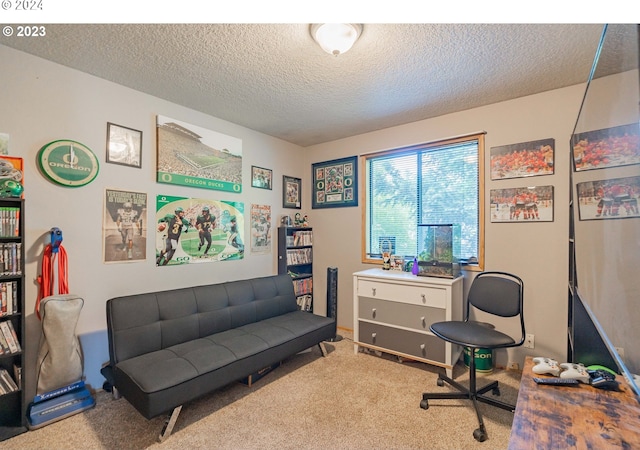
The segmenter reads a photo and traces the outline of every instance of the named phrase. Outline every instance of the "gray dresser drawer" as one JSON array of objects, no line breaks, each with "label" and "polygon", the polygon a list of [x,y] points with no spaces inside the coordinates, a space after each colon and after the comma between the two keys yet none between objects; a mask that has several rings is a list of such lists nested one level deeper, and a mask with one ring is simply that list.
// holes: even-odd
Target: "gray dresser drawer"
[{"label": "gray dresser drawer", "polygon": [[416,329],[416,330],[429,331],[429,327],[433,322],[445,321],[446,310],[442,308],[427,307],[411,304],[401,303],[365,297],[360,298],[359,313],[359,318],[369,320]]},{"label": "gray dresser drawer", "polygon": [[446,309],[448,296],[446,288],[432,285],[420,284],[415,284],[409,285],[396,282],[387,282],[376,280],[359,280],[357,284],[357,295],[364,297],[368,297],[394,301],[399,302]]},{"label": "gray dresser drawer", "polygon": [[432,335],[389,327],[383,325],[367,322],[359,321],[359,341],[363,343],[394,350],[394,351],[421,358],[436,361],[445,361],[445,342],[442,340]]}]

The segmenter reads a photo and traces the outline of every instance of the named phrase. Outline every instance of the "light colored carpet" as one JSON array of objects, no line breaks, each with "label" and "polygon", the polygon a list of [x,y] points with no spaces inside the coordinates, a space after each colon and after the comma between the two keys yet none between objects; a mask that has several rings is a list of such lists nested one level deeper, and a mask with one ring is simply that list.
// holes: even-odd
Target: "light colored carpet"
[{"label": "light colored carpet", "polygon": [[[481,404],[489,440],[482,443],[475,441],[471,433],[478,427],[475,413],[469,401],[447,400],[431,400],[429,410],[423,410],[419,406],[423,391],[445,391],[449,387],[437,387],[436,381],[439,368],[422,363],[403,361],[386,354],[354,353],[352,341],[348,337],[340,341],[326,344],[329,355],[323,358],[318,347],[285,360],[282,365],[249,387],[239,383],[233,383],[215,393],[184,406],[171,436],[163,443],[156,442],[166,417],[145,420],[124,398],[113,400],[110,394],[100,390],[96,394],[96,407],[60,421],[0,443],[0,449],[196,449],[477,449],[490,450],[507,448],[513,413]],[[501,381],[501,400],[515,403],[521,372],[496,370],[491,374],[479,376],[478,384],[482,385],[484,377]],[[454,378],[464,385],[469,375],[461,362],[454,371]]]}]

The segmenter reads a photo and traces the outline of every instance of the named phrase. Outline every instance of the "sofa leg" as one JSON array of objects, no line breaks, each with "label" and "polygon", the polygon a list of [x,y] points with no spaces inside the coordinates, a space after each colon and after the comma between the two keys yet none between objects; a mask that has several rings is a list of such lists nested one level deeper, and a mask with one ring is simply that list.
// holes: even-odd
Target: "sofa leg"
[{"label": "sofa leg", "polygon": [[182,409],[182,405],[175,407],[169,416],[168,416],[166,420],[162,431],[158,438],[159,443],[165,440],[171,435],[173,428]]},{"label": "sofa leg", "polygon": [[325,346],[324,347],[324,342],[320,342],[318,345],[322,354],[323,357],[326,357],[328,353]]},{"label": "sofa leg", "polygon": [[118,390],[115,386],[112,386],[112,398],[115,400],[117,400],[121,397]]}]

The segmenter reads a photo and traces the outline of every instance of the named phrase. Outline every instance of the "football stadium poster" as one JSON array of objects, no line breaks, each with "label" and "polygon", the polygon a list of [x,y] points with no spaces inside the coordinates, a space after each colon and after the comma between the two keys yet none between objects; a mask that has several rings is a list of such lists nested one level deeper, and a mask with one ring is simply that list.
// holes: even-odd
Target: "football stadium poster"
[{"label": "football stadium poster", "polygon": [[242,140],[231,136],[226,135],[173,119],[157,115],[157,182],[162,183],[239,193],[242,191]]},{"label": "football stadium poster", "polygon": [[190,198],[158,195],[156,199],[156,266],[177,265],[244,259],[244,204],[240,202],[223,201],[200,198]]},{"label": "football stadium poster", "polygon": [[147,226],[144,220],[147,214],[147,194],[143,193],[106,189],[103,218],[103,262],[108,263],[117,263],[141,261],[146,259]]}]

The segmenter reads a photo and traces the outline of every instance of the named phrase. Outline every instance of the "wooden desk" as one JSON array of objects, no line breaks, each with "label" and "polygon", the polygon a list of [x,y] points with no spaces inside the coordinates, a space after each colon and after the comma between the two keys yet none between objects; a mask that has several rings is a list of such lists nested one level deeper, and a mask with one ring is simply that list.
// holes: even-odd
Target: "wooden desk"
[{"label": "wooden desk", "polygon": [[527,357],[525,361],[509,443],[509,450],[534,449],[608,449],[613,448],[640,449],[640,403],[622,376],[618,376],[621,392],[606,391],[582,384],[577,387],[544,385],[537,385],[533,380],[533,362],[531,357]]}]

